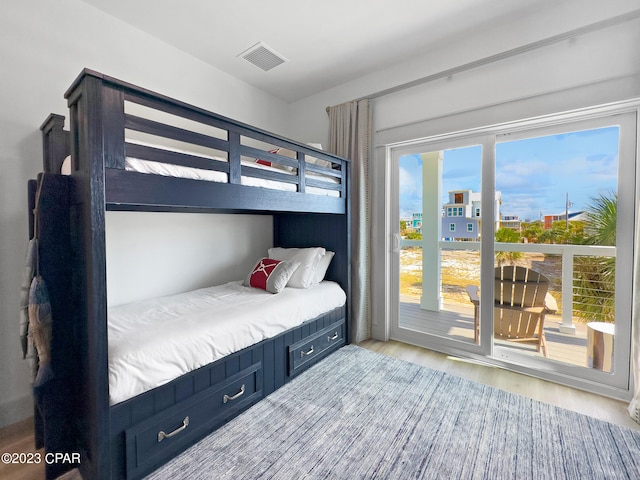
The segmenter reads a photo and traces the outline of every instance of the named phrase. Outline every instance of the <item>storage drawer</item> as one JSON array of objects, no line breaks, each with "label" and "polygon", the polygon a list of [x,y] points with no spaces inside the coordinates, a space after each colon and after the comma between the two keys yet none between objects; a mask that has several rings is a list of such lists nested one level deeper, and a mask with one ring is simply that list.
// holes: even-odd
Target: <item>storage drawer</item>
[{"label": "storage drawer", "polygon": [[288,347],[289,351],[289,375],[292,376],[298,373],[325,356],[330,352],[345,344],[345,323],[343,319],[315,333]]},{"label": "storage drawer", "polygon": [[127,475],[128,478],[149,472],[204,436],[227,419],[253,404],[262,397],[262,370],[260,362],[250,367],[174,406],[130,428],[125,431]]}]

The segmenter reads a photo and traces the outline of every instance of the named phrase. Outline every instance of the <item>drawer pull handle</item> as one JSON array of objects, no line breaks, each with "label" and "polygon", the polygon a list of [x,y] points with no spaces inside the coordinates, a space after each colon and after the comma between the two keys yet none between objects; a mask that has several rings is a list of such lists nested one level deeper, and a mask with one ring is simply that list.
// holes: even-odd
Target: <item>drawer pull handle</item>
[{"label": "drawer pull handle", "polygon": [[328,336],[327,339],[328,341],[332,341],[338,339],[339,337],[338,333],[337,332],[332,336]]},{"label": "drawer pull handle", "polygon": [[172,432],[168,433],[163,432],[165,431],[160,431],[157,436],[158,442],[160,442],[166,438],[169,438],[174,436],[186,429],[189,424],[189,418],[188,416],[183,419],[182,425]]},{"label": "drawer pull handle", "polygon": [[226,395],[226,393],[223,397],[223,403],[227,404],[226,403],[231,400],[231,401],[236,399],[243,395],[245,392],[245,384],[243,384],[240,389],[240,391],[236,394],[232,396]]},{"label": "drawer pull handle", "polygon": [[302,357],[310,355],[314,352],[314,348],[313,345],[312,345],[309,350],[305,352],[306,351],[301,351],[301,358],[304,358]]}]

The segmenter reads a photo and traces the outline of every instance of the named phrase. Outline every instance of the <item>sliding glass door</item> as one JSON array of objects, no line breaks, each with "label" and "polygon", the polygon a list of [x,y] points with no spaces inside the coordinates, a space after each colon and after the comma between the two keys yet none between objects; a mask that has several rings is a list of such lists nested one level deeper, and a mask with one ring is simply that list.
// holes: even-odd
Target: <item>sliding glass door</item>
[{"label": "sliding glass door", "polygon": [[634,114],[607,114],[584,119],[565,119],[547,125],[521,124],[486,130],[481,135],[451,136],[391,148],[389,157],[390,201],[389,205],[391,322],[392,338],[450,353],[465,354],[580,387],[584,381],[624,390],[628,388],[633,274],[632,270],[636,188],[636,126]]},{"label": "sliding glass door", "polygon": [[630,115],[613,115],[601,118],[496,135],[495,164],[496,191],[500,193],[502,223],[495,236],[496,263],[521,265],[544,276],[548,281],[541,332],[545,346],[534,353],[508,338],[494,334],[494,356],[510,361],[623,388],[628,381],[631,327],[633,236],[635,193],[635,118]]},{"label": "sliding glass door", "polygon": [[439,345],[446,345],[451,348],[481,352],[478,308],[469,299],[468,287],[480,287],[482,232],[481,209],[483,152],[490,147],[489,138],[476,137],[438,143],[431,143],[426,147],[414,146],[394,151],[391,170],[395,204],[392,209],[393,271],[398,281],[394,284],[394,295],[397,301],[396,334],[405,331],[427,343],[435,338]]}]

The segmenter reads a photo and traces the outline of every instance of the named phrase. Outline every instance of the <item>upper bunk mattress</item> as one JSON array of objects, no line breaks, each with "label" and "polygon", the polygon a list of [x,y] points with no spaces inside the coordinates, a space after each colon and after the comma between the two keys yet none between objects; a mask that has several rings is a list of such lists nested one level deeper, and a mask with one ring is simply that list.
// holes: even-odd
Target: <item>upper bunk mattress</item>
[{"label": "upper bunk mattress", "polygon": [[[228,183],[228,174],[224,172],[184,166],[134,158],[126,156],[125,163],[125,170],[140,173],[223,183]],[[242,175],[241,184],[245,186],[260,187],[274,190],[296,192],[297,184]],[[326,188],[307,186],[305,191],[310,194],[333,197],[340,197],[340,192]],[[305,179],[318,180],[339,186],[340,180],[335,177],[306,171]],[[264,166],[258,163],[242,160],[242,165],[254,168],[273,171],[282,174],[295,175],[279,168]],[[61,175],[71,175],[71,159],[68,155],[61,166]],[[209,157],[216,160],[226,162],[225,158]]]},{"label": "upper bunk mattress", "polygon": [[[224,172],[182,166],[127,157],[125,170],[141,173],[209,181],[227,183],[228,175]],[[241,185],[260,187],[283,191],[297,191],[297,184],[283,182],[242,175],[241,180]],[[339,197],[340,193],[335,190],[307,186],[305,192],[316,195]],[[339,179],[325,175],[307,172],[304,178],[324,181],[339,185]],[[288,173],[278,168],[264,166],[258,163],[243,160],[242,165],[260,169],[273,171],[283,174]],[[225,159],[217,158],[221,161],[226,161]]]},{"label": "upper bunk mattress", "polygon": [[279,294],[270,294],[258,289],[242,286],[241,280],[225,284],[176,295],[135,302],[109,309],[108,317],[109,372],[110,404],[115,404],[167,383],[182,375],[242,349],[279,334],[345,304],[347,296],[336,282],[324,281],[309,289],[286,288]]}]

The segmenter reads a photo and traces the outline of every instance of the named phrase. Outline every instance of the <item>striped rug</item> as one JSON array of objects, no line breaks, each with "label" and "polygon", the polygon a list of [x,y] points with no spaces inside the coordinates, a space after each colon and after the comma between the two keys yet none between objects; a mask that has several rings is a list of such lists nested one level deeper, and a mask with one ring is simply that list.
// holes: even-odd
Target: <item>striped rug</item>
[{"label": "striped rug", "polygon": [[152,474],[147,479],[438,479],[640,479],[640,433],[510,393],[353,346],[346,346],[274,393]]}]

